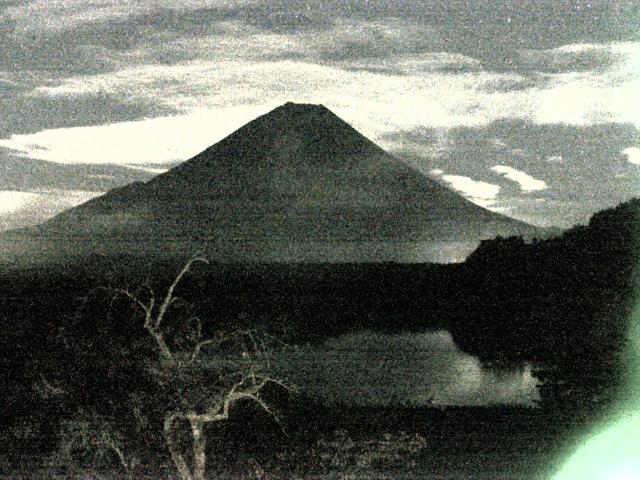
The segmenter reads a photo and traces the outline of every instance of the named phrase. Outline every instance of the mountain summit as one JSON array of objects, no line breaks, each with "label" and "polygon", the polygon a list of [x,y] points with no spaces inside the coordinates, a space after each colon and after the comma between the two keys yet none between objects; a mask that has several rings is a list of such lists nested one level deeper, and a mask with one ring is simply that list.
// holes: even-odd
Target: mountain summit
[{"label": "mountain summit", "polygon": [[[192,185],[202,194],[224,197],[233,196],[265,197],[273,201],[273,196],[290,198],[293,194],[305,195],[310,193],[308,182],[321,183],[323,177],[340,168],[372,156],[384,154],[382,150],[322,105],[286,103],[242,127],[221,141],[172,170],[152,180],[149,184],[163,191],[171,191],[174,187]],[[215,191],[204,192],[206,182],[215,182]],[[295,179],[304,179],[304,185],[297,185]],[[315,174],[315,180],[308,177]]]},{"label": "mountain summit", "polygon": [[66,244],[65,250],[81,254],[101,251],[110,253],[171,254],[175,251],[184,251],[187,245],[207,245],[211,258],[232,261],[401,261],[458,260],[473,249],[479,240],[498,236],[536,234],[534,227],[481,208],[423,175],[387,153],[322,105],[287,103],[257,118],[194,157],[145,183],[132,183],[63,213],[28,232],[28,237],[44,239],[58,244],[47,247],[55,251],[59,245]]}]

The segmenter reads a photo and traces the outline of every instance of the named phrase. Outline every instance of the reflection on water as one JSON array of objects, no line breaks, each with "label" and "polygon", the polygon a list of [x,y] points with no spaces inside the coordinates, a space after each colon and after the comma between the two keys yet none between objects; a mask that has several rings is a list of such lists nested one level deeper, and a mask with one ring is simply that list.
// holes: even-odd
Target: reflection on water
[{"label": "reflection on water", "polygon": [[478,359],[459,350],[453,341],[449,332],[439,331],[416,334],[400,334],[392,335],[367,332],[344,335],[318,346],[299,347],[279,357],[278,369],[304,392],[327,403],[340,403],[344,402],[367,405],[382,405],[392,403],[455,405],[481,405],[504,404],[533,406],[539,398],[536,379],[532,375],[530,366],[508,370],[495,370],[482,367]]}]

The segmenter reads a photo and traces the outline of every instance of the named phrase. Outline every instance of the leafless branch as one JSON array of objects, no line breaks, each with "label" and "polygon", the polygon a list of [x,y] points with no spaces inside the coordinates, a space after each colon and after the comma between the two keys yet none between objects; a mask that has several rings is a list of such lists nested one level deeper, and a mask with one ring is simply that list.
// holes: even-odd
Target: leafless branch
[{"label": "leafless branch", "polygon": [[128,462],[125,454],[123,450],[108,432],[103,432],[103,441],[107,447],[111,449],[117,456],[121,465],[125,471],[129,479],[133,478],[132,476],[135,463],[134,458],[131,458]]},{"label": "leafless branch", "polygon": [[[205,340],[201,340],[201,332],[199,322],[197,328],[197,336],[198,340],[195,345],[190,356],[190,362],[195,362],[203,347],[212,346],[220,347],[229,342],[237,341],[244,354],[247,356],[258,353],[264,352],[268,349],[263,339],[258,337],[257,333],[253,330],[238,330],[226,335],[222,333],[216,337],[210,338]],[[247,348],[242,340],[248,339],[251,348]]]},{"label": "leafless branch", "polygon": [[110,291],[126,296],[136,305],[143,310],[145,316],[143,326],[150,334],[158,346],[161,356],[167,360],[173,362],[175,359],[173,354],[164,340],[163,334],[154,327],[153,316],[155,305],[155,297],[151,296],[148,304],[143,303],[139,298],[128,291],[129,290],[114,288]]},{"label": "leafless branch", "polygon": [[197,262],[208,264],[209,263],[207,259],[203,257],[197,257],[189,260],[171,284],[164,298],[164,300],[160,307],[158,314],[155,321],[155,329],[159,328],[169,306],[177,300],[177,297],[174,297],[174,291],[183,278],[191,269],[193,265]]},{"label": "leafless branch", "polygon": [[134,295],[126,289],[115,288],[111,288],[107,289],[117,294],[123,295],[130,299],[136,305],[141,308],[146,315],[151,315],[152,311],[149,305],[145,305],[138,297]]},{"label": "leafless branch", "polygon": [[197,342],[194,348],[190,357],[190,362],[194,362],[197,358],[200,353],[201,349],[206,346],[214,344],[219,343],[219,340],[215,339],[210,339],[206,340]]},{"label": "leafless branch", "polygon": [[[177,409],[166,413],[163,428],[165,440],[174,464],[182,480],[204,480],[206,439],[204,426],[208,423],[228,420],[233,404],[243,400],[252,401],[279,423],[277,412],[261,397],[261,392],[271,383],[287,390],[291,389],[285,383],[262,373],[269,364],[269,347],[275,338],[252,329],[239,330],[226,334],[221,332],[210,338],[203,338],[203,328],[201,320],[196,317],[191,319],[195,324],[195,341],[191,351],[171,352],[165,340],[161,328],[170,307],[179,300],[176,290],[182,280],[196,262],[209,263],[204,257],[195,257],[188,261],[172,282],[161,301],[157,302],[152,288],[146,284],[149,294],[148,300],[143,300],[126,289],[110,289],[117,295],[123,295],[144,313],[144,327],[155,341],[162,358],[169,361],[168,365],[156,365],[154,371],[161,382],[169,378],[169,386],[173,380],[184,378],[198,380],[199,368],[207,369],[208,379],[212,368],[220,370],[216,385],[199,385],[193,390],[188,389],[174,392],[179,400]],[[190,422],[193,445],[193,468],[190,469],[174,437],[175,424],[180,420]],[[217,360],[195,365],[204,348],[218,348]],[[199,407],[203,392],[215,400],[206,408]],[[122,464],[126,465],[125,453],[116,451]],[[235,357],[236,352],[242,354],[242,360]]]}]

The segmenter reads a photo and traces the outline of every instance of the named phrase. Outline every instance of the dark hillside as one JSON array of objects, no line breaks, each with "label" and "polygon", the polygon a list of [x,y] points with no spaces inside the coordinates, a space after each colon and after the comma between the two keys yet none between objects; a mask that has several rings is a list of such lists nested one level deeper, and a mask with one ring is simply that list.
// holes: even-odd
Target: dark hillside
[{"label": "dark hillside", "polygon": [[465,304],[458,318],[450,324],[456,342],[463,348],[489,361],[505,361],[525,359],[554,366],[558,376],[585,387],[590,383],[597,389],[604,388],[609,381],[616,383],[622,367],[619,356],[627,340],[629,312],[634,300],[634,284],[640,249],[640,200],[636,199],[595,214],[588,225],[573,228],[558,238],[528,243],[516,238],[499,239],[483,242],[465,263],[462,275],[464,282],[462,294]]}]

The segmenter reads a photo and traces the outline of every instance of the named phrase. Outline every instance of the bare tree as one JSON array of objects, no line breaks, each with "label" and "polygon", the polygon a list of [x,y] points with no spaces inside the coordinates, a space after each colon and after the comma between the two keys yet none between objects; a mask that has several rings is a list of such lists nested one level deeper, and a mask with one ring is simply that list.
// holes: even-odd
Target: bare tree
[{"label": "bare tree", "polygon": [[[249,329],[227,332],[220,330],[206,339],[203,334],[201,321],[197,318],[191,318],[191,341],[187,347],[172,347],[165,337],[165,324],[168,311],[179,299],[175,292],[184,277],[196,263],[208,263],[204,257],[196,257],[188,261],[173,281],[162,298],[157,299],[151,287],[147,287],[149,297],[145,299],[124,289],[115,289],[117,294],[126,296],[143,314],[143,326],[153,340],[158,353],[158,361],[148,368],[163,388],[171,393],[170,406],[164,414],[163,435],[172,460],[182,480],[203,480],[205,476],[207,456],[205,426],[210,423],[226,421],[229,417],[232,407],[240,401],[251,401],[278,422],[276,413],[260,394],[271,384],[289,389],[283,382],[269,374],[274,340],[271,336]],[[191,432],[193,464],[190,468],[176,439],[176,429],[180,422],[187,422]]]}]

